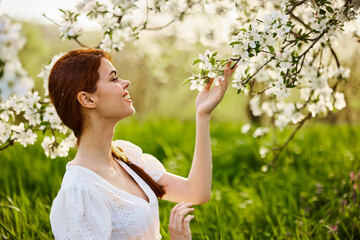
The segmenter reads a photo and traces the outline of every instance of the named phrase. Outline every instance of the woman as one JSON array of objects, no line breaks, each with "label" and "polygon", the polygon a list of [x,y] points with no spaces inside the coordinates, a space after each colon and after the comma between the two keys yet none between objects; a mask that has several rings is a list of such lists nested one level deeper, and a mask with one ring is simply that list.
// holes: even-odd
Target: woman
[{"label": "woman", "polygon": [[193,211],[192,205],[206,203],[210,197],[212,168],[212,161],[209,128],[210,114],[222,99],[227,88],[229,79],[234,70],[230,70],[229,63],[225,71],[224,80],[210,90],[211,81],[199,94],[196,100],[196,142],[194,156],[189,176],[185,178],[168,173],[157,159],[150,155],[142,153],[141,148],[127,141],[119,140],[112,142],[115,124],[119,121],[135,113],[128,91],[131,82],[119,78],[108,54],[100,49],[80,49],[68,52],[55,63],[49,77],[49,93],[51,101],[64,124],[73,130],[78,140],[78,150],[74,159],[67,164],[61,188],[53,203],[50,216],[51,225],[55,239],[161,239],[157,198],[180,203],[173,208],[170,215],[169,228],[171,239],[191,239],[189,224],[193,216],[187,214]]}]

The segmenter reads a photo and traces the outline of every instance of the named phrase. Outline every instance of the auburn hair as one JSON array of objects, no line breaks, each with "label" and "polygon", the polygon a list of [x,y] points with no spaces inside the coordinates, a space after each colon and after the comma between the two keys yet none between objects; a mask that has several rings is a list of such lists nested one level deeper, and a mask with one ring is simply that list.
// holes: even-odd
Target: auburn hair
[{"label": "auburn hair", "polygon": [[[111,56],[106,52],[100,49],[87,48],[69,51],[59,59],[55,63],[50,72],[48,86],[50,100],[63,123],[73,131],[78,140],[78,145],[82,133],[83,121],[81,111],[81,106],[77,99],[77,95],[81,90],[90,93],[94,93],[97,88],[97,83],[99,80],[99,75],[98,70],[101,64],[101,59],[104,58],[112,62]],[[160,185],[158,185],[145,171],[131,162],[123,161],[149,185],[156,195],[156,196],[160,198],[166,193]],[[117,155],[112,152],[114,157],[118,157]]]}]

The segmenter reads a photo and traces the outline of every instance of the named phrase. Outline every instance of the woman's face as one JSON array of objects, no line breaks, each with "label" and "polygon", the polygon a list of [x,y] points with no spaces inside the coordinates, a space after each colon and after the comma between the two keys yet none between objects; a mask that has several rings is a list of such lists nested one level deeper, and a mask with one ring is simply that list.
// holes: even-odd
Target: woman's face
[{"label": "woman's face", "polygon": [[117,120],[123,119],[134,114],[135,110],[130,99],[130,96],[127,89],[130,85],[130,81],[121,79],[117,77],[117,72],[111,62],[104,58],[101,59],[101,64],[98,70],[99,76],[100,78],[97,84],[97,89],[94,94],[97,100],[96,104],[96,108],[101,116],[107,118],[112,118]]}]

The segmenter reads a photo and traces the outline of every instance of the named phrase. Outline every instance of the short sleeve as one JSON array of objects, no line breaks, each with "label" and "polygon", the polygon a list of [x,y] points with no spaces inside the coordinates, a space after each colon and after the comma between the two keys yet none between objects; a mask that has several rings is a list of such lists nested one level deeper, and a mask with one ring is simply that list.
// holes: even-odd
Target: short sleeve
[{"label": "short sleeve", "polygon": [[163,165],[158,159],[153,156],[149,154],[143,153],[141,148],[134,144],[130,142],[122,140],[117,140],[115,141],[114,142],[115,146],[118,146],[123,149],[125,154],[131,162],[135,164],[141,168],[156,182],[166,173],[166,170]]},{"label": "short sleeve", "polygon": [[52,205],[50,216],[51,227],[56,240],[61,239],[61,240],[76,239],[110,239],[112,227],[111,216],[111,210],[106,201],[105,197],[101,195],[101,193],[87,186],[78,184],[76,185],[72,185],[61,188]]}]

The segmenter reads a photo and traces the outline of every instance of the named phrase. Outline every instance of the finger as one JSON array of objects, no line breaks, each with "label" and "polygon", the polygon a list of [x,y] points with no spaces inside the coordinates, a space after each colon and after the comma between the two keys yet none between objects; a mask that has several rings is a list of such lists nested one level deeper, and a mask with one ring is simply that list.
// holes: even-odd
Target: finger
[{"label": "finger", "polygon": [[229,79],[230,78],[232,74],[235,70],[237,67],[237,65],[234,66],[234,68],[231,68],[231,63],[232,63],[230,60],[226,66],[225,70],[224,71],[224,75],[225,79]]},{"label": "finger", "polygon": [[211,78],[208,83],[206,83],[203,89],[204,90],[209,90],[214,79],[212,78]]},{"label": "finger", "polygon": [[174,222],[174,219],[176,214],[176,210],[186,202],[184,201],[183,201],[179,203],[173,207],[170,213],[170,217],[169,221],[170,223]]},{"label": "finger", "polygon": [[189,208],[193,206],[193,203],[191,202],[185,202],[175,210],[177,211],[175,212],[179,212],[186,208]]},{"label": "finger", "polygon": [[183,227],[183,222],[185,218],[186,215],[191,212],[194,212],[194,208],[186,208],[176,214],[176,224],[178,231],[182,231],[184,230]]},{"label": "finger", "polygon": [[182,204],[178,204],[177,208],[175,208],[172,214],[173,214],[172,221],[173,224],[176,224],[177,227],[182,227],[182,222],[184,217],[185,216],[180,213],[185,209],[191,208],[190,207],[194,204],[191,202],[187,203],[185,202],[180,203]]},{"label": "finger", "polygon": [[186,233],[187,231],[190,232],[190,221],[195,218],[194,217],[193,215],[189,215],[187,216],[186,216],[183,222],[183,228]]}]

